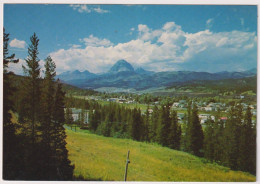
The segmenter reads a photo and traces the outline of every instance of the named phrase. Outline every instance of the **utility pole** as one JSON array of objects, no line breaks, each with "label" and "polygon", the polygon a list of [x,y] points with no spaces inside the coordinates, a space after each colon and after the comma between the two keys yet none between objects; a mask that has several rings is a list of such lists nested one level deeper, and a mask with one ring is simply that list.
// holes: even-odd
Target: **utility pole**
[{"label": "utility pole", "polygon": [[129,157],[130,151],[129,149],[128,151],[126,163],[125,174],[124,181],[128,180],[127,179],[127,173],[128,167],[128,163],[130,163]]}]

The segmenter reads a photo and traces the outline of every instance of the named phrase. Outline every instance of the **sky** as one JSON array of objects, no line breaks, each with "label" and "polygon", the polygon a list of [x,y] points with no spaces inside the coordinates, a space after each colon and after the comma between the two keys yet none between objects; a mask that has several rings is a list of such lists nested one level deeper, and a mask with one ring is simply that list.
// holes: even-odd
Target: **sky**
[{"label": "sky", "polygon": [[141,67],[151,71],[196,71],[215,72],[228,71],[243,71],[257,67],[257,6],[239,5],[125,5],[53,4],[4,4],[4,22],[5,32],[10,33],[9,53],[15,53],[20,60],[19,64],[11,64],[9,69],[18,74],[23,74],[21,65],[26,65],[25,60],[28,54],[27,50],[30,43],[30,37],[35,32],[39,39],[39,54],[40,64],[43,68],[45,58],[50,55],[56,64],[56,70],[58,74],[63,72],[76,70],[83,71],[87,70],[93,73],[103,73],[108,71],[118,60],[123,59],[129,62],[135,68]]}]

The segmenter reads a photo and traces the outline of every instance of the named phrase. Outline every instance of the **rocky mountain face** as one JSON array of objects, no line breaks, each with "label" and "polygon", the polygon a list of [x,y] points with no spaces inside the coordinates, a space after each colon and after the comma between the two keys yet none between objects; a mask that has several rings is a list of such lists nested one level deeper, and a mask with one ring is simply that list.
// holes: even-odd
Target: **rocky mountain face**
[{"label": "rocky mountain face", "polygon": [[89,88],[94,89],[104,87],[130,88],[141,90],[156,87],[165,87],[173,85],[192,81],[207,80],[235,79],[252,76],[256,75],[257,71],[256,69],[253,69],[242,72],[225,72],[211,73],[205,72],[183,71],[175,71],[159,72],[147,71],[142,68],[138,68],[135,70],[131,64],[124,60],[119,60],[113,65],[107,73],[101,74],[95,74],[88,71],[81,72],[77,70],[72,72],[64,72],[56,77],[60,79],[64,82],[82,88]]}]

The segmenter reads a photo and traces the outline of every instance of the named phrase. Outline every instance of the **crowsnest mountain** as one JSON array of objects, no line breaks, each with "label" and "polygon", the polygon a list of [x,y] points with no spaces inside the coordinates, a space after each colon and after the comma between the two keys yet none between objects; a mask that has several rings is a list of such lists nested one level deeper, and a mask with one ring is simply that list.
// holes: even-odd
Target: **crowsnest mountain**
[{"label": "crowsnest mountain", "polygon": [[120,60],[118,61],[113,65],[109,71],[109,73],[113,73],[124,72],[134,72],[134,69],[131,64],[124,60]]},{"label": "crowsnest mountain", "polygon": [[159,72],[147,71],[142,68],[138,68],[135,70],[131,64],[124,60],[120,60],[115,63],[107,73],[101,74],[95,74],[88,71],[81,72],[77,70],[72,72],[64,72],[56,77],[59,78],[64,82],[81,88],[92,89],[107,87],[119,88],[128,89],[142,90],[150,88],[163,87],[167,87],[188,82],[204,80],[213,81],[211,80],[232,79],[236,79],[253,76],[257,73],[256,69],[253,69],[242,72],[225,72],[211,73],[205,72],[183,71],[173,71]]}]

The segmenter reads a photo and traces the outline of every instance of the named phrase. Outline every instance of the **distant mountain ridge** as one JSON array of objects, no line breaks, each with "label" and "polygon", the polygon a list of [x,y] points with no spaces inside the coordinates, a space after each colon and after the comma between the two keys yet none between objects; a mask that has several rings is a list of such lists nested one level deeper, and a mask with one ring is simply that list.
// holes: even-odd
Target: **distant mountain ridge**
[{"label": "distant mountain ridge", "polygon": [[120,60],[118,61],[113,65],[109,71],[110,73],[125,72],[134,72],[134,69],[131,64],[124,60]]},{"label": "distant mountain ridge", "polygon": [[131,64],[124,60],[119,60],[113,65],[107,73],[101,74],[95,74],[90,72],[86,70],[83,72],[76,70],[72,72],[64,72],[56,77],[59,78],[64,82],[82,88],[86,88],[95,89],[104,87],[129,88],[140,90],[157,87],[166,87],[171,86],[175,84],[179,84],[192,81],[207,80],[236,79],[253,76],[257,74],[257,69],[253,69],[241,72],[225,72],[211,73],[205,72],[183,71],[176,71],[156,72],[144,70],[143,68],[138,68],[135,70]]}]

